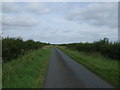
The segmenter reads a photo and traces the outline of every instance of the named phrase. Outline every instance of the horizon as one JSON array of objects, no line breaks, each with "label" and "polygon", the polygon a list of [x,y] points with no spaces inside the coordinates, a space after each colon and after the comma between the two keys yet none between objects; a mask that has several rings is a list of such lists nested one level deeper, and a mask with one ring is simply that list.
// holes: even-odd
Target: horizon
[{"label": "horizon", "polygon": [[57,45],[68,44],[81,43],[92,43],[97,42],[106,38],[108,39],[109,43],[119,43],[119,41],[114,41],[114,42],[109,40],[107,37],[102,38],[98,40],[90,42],[74,42],[62,43],[52,43],[46,42],[36,41],[32,39],[29,39],[25,40],[21,37],[2,37],[2,39],[10,38],[13,39],[20,39],[24,41],[31,40],[35,42],[46,43],[46,44]]}]

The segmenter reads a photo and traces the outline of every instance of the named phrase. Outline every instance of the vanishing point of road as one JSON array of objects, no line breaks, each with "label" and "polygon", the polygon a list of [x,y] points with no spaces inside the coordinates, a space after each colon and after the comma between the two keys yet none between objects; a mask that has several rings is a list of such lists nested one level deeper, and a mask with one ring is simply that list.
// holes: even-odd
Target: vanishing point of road
[{"label": "vanishing point of road", "polygon": [[65,54],[57,48],[53,47],[52,54],[51,58],[49,63],[47,76],[46,79],[45,88],[113,88],[112,86],[103,80],[99,77],[95,75],[95,74],[91,72],[83,66],[72,59]]}]

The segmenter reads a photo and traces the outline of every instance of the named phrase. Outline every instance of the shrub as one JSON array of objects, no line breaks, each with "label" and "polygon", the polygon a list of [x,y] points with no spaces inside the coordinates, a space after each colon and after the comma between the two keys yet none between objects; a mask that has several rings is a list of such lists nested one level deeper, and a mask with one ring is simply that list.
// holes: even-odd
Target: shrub
[{"label": "shrub", "polygon": [[7,61],[9,61],[18,57],[18,56],[23,54],[30,50],[32,50],[36,49],[41,48],[46,45],[47,45],[49,44],[38,42],[39,41],[36,42],[32,40],[23,41],[23,39],[19,38],[12,38],[6,37],[8,38],[2,38],[2,58],[4,62]]},{"label": "shrub", "polygon": [[106,57],[109,57],[110,58],[119,60],[120,58],[120,53],[119,55],[120,47],[120,43],[118,42],[113,42],[115,43],[108,42],[110,41],[106,38],[102,39],[104,40],[100,39],[99,41],[96,41],[92,43],[87,43],[89,42],[85,43],[78,43],[64,44],[61,46],[65,46],[69,48],[70,49],[78,50],[79,52],[83,51],[84,52],[91,52],[89,53],[97,52],[101,54]]}]

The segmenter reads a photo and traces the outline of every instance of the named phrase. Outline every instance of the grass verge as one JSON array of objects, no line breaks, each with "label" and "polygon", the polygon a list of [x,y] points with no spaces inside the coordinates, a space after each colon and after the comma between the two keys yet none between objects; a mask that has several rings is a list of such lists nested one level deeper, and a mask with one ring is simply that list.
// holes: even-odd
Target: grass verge
[{"label": "grass verge", "polygon": [[109,83],[115,87],[119,87],[117,86],[120,85],[120,83],[118,83],[118,61],[109,59],[104,57],[97,53],[92,54],[91,52],[91,54],[89,53],[80,52],[72,50],[70,50],[67,48],[63,47],[59,47],[59,49],[60,49],[64,52],[69,56],[75,60],[79,63],[83,65],[91,71],[95,73],[95,74],[99,76]]},{"label": "grass verge", "polygon": [[3,82],[2,81],[3,85],[3,88],[43,88],[44,86],[46,74],[47,73],[48,61],[50,54],[51,48],[49,47],[47,48],[35,50],[26,54],[25,55],[20,57],[17,59],[11,61],[4,64],[3,65],[3,74],[2,78]]}]

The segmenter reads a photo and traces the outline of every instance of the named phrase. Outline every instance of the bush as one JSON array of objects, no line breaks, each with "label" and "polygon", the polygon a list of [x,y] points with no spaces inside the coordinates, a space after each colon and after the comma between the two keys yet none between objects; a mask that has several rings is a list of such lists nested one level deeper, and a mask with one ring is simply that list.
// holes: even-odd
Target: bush
[{"label": "bush", "polygon": [[12,38],[6,37],[8,38],[3,38],[2,41],[2,58],[4,62],[7,61],[9,61],[18,57],[18,56],[23,54],[30,50],[32,50],[36,49],[41,48],[45,45],[49,45],[48,44],[39,42],[36,42],[32,40],[23,41],[23,39],[19,38]]},{"label": "bush", "polygon": [[69,47],[67,48],[74,50],[72,49],[77,50],[80,52],[82,51],[85,52],[91,52],[89,53],[97,52],[101,54],[106,57],[109,57],[110,58],[119,60],[120,58],[120,53],[119,55],[120,47],[120,43],[118,42],[113,43],[109,42],[110,41],[106,38],[102,39],[104,40],[100,39],[99,41],[96,41],[92,43],[77,43],[65,44],[61,45],[64,46]]}]

